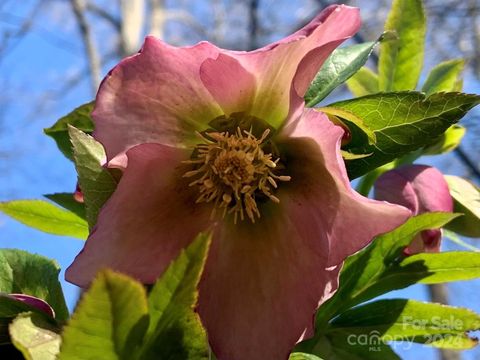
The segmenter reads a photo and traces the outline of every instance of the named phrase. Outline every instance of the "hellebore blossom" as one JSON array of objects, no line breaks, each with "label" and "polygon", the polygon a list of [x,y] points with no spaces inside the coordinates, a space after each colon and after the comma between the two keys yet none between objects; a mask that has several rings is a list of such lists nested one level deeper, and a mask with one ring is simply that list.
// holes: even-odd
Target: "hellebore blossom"
[{"label": "hellebore blossom", "polygon": [[[448,185],[441,172],[433,167],[422,165],[407,165],[387,172],[381,175],[377,180],[375,184],[375,198],[404,206],[411,210],[415,215],[427,212],[433,212],[437,211],[446,212],[453,212],[453,201],[449,191]],[[410,244],[404,251],[406,255],[416,254],[422,252],[436,252],[440,251],[442,233],[440,229],[431,229],[423,231],[414,238]]]},{"label": "hellebore blossom", "polygon": [[345,6],[330,6],[302,29],[287,38],[251,52],[239,52],[220,49],[205,41],[191,47],[174,47],[150,36],[139,53],[124,60],[111,71],[101,85],[93,114],[95,125],[94,137],[104,145],[110,166],[122,169],[123,175],[115,192],[103,208],[84,248],[67,271],[67,280],[86,287],[100,268],[107,267],[129,274],[145,283],[153,283],[180,252],[201,232],[211,231],[212,243],[199,287],[198,313],[207,331],[212,349],[219,360],[285,359],[297,341],[311,332],[315,310],[336,291],[339,269],[345,258],[367,245],[375,235],[392,230],[407,219],[411,212],[403,207],[364,198],[351,188],[340,152],[340,144],[344,131],[331,123],[323,113],[304,107],[303,97],[310,83],[324,61],[337,46],[356,32],[360,25],[358,9]]}]

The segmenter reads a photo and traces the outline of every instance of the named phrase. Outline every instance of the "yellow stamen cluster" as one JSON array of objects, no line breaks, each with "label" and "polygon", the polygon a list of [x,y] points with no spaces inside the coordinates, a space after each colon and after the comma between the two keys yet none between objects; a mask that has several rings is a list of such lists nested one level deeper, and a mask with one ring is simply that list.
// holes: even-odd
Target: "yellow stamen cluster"
[{"label": "yellow stamen cluster", "polygon": [[237,128],[236,132],[231,134],[227,132],[209,132],[204,135],[198,134],[206,142],[196,146],[192,159],[184,162],[195,165],[195,169],[185,173],[184,177],[197,178],[188,185],[198,187],[200,195],[195,202],[214,203],[212,217],[218,208],[224,217],[227,213],[233,213],[235,224],[239,216],[242,221],[246,215],[253,223],[260,214],[257,203],[259,197],[267,198],[278,204],[279,200],[271,191],[278,187],[277,181],[290,181],[290,176],[280,176],[273,173],[279,161],[278,157],[273,161],[273,154],[263,152],[262,145],[270,132],[267,128],[258,140],[251,132]]}]

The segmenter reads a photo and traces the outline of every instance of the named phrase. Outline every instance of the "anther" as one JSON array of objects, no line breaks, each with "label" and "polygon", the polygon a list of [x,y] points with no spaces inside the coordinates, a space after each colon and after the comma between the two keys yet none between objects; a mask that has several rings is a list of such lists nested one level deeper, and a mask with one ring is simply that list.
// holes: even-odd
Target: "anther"
[{"label": "anther", "polygon": [[262,147],[270,132],[269,128],[263,132],[259,140],[251,132],[237,128],[234,133],[220,132],[197,133],[204,143],[197,145],[193,153],[193,158],[183,162],[196,167],[196,169],[185,172],[184,177],[199,177],[189,184],[198,186],[200,194],[196,202],[214,203],[211,216],[214,217],[216,213],[216,208],[220,208],[223,215],[233,214],[234,223],[245,218],[245,214],[252,222],[261,217],[257,202],[257,196],[262,194],[277,204],[280,200],[271,192],[278,187],[277,181],[290,181],[290,176],[273,174],[280,160],[280,158],[273,159],[272,153],[265,153]]}]

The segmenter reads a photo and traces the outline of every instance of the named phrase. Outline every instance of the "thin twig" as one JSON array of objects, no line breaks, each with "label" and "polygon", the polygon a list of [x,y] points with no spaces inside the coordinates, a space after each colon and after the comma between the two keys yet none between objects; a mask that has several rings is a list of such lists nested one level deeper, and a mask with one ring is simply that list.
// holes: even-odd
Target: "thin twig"
[{"label": "thin twig", "polygon": [[90,27],[85,16],[85,2],[82,0],[71,0],[70,2],[76,19],[78,24],[80,33],[83,41],[87,58],[89,63],[91,84],[92,94],[95,94],[97,90],[100,83],[101,77],[101,69],[100,60],[96,49],[94,43]]}]

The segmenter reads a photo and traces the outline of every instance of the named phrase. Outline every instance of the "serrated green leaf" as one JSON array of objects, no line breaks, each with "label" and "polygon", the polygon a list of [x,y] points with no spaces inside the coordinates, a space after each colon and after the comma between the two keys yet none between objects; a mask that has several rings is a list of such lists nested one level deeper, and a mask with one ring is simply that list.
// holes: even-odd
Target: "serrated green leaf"
[{"label": "serrated green leaf", "polygon": [[150,324],[140,358],[154,360],[158,358],[158,354],[162,353],[162,358],[173,360],[192,359],[209,359],[209,349],[205,331],[202,326],[197,314],[193,310],[198,296],[197,287],[206,258],[210,240],[210,236],[201,234],[168,268],[161,279],[157,281],[148,298],[150,318]]},{"label": "serrated green leaf", "polygon": [[[438,344],[442,347],[459,348],[459,344],[455,344],[454,338],[459,337],[461,346],[469,345],[467,332],[480,329],[480,315],[467,309],[432,303],[425,303],[412,300],[394,299],[376,301],[348,310],[337,317],[330,323],[327,333],[334,333],[339,330],[351,334],[363,334],[369,336],[378,336],[384,341],[407,341],[433,345]],[[469,344],[473,345],[473,341]]]},{"label": "serrated green leaf", "polygon": [[31,295],[44,300],[54,309],[57,320],[62,321],[66,320],[69,316],[62,290],[58,277],[60,270],[58,264],[54,261],[39,255],[29,253],[25,251],[13,249],[0,249],[0,292],[9,293],[17,293]]},{"label": "serrated green leaf", "polygon": [[466,132],[465,128],[459,125],[453,125],[444,132],[439,138],[436,142],[426,148],[422,151],[422,155],[437,155],[447,153],[452,151],[459,146]]},{"label": "serrated green leaf", "polygon": [[9,330],[12,341],[16,348],[22,352],[26,360],[56,360],[60,346],[61,338],[59,334],[60,330],[56,325],[46,317],[38,313],[24,313],[15,318],[9,325]]},{"label": "serrated green leaf", "polygon": [[378,75],[367,67],[361,67],[358,72],[354,74],[351,78],[347,80],[346,84],[351,93],[356,97],[359,97],[372,94],[379,92]]},{"label": "serrated green leaf", "polygon": [[394,0],[385,25],[385,31],[392,31],[396,32],[398,39],[381,43],[380,47],[379,64],[379,87],[381,91],[392,91],[413,90],[415,89],[421,73],[424,55],[424,46],[426,31],[426,19],[424,10],[422,0]]},{"label": "serrated green leaf", "polygon": [[61,118],[51,127],[44,129],[44,133],[54,139],[59,149],[68,159],[73,160],[73,152],[68,133],[68,126],[70,125],[86,133],[90,133],[94,130],[94,126],[91,115],[94,105],[93,101],[80,106],[65,116]]},{"label": "serrated green leaf", "polygon": [[415,92],[400,92],[398,93],[381,93],[335,103],[328,106],[351,112],[364,121],[364,125],[374,131],[376,138],[376,143],[368,146],[368,138],[360,136],[353,136],[351,142],[342,149],[357,154],[373,153],[370,157],[346,162],[347,168],[351,180],[393,160],[432,143],[453,124],[457,122],[472,108],[480,102],[480,96],[476,95],[457,93],[436,93],[427,98],[423,93]]},{"label": "serrated green leaf", "polygon": [[148,310],[145,289],[141,284],[126,276],[106,270],[97,275],[90,288],[83,296],[75,312],[63,332],[61,349],[58,359],[63,360],[74,360],[95,359],[109,360],[132,359],[136,353],[148,325]]},{"label": "serrated green leaf", "polygon": [[456,91],[457,86],[459,81],[461,80],[461,76],[464,68],[465,62],[463,59],[456,59],[443,62],[434,67],[430,72],[421,90],[428,95],[438,92]]},{"label": "serrated green leaf", "polygon": [[59,360],[85,359],[87,355],[93,359],[130,360],[139,359],[143,360],[170,359],[209,359],[209,353],[206,335],[196,314],[193,310],[197,297],[197,287],[206,257],[209,241],[209,236],[201,235],[175,259],[162,276],[153,287],[147,300],[145,289],[141,284],[126,276],[107,271],[101,272],[94,281],[90,289],[84,295],[78,307],[64,331]]},{"label": "serrated green leaf", "polygon": [[47,194],[43,196],[48,199],[63,207],[63,208],[72,212],[83,219],[86,219],[85,206],[84,204],[79,202],[74,199],[74,193],[55,193],[53,194]]},{"label": "serrated green leaf", "polygon": [[446,175],[445,178],[448,184],[450,192],[454,200],[454,211],[464,214],[464,215],[456,219],[446,227],[448,229],[464,236],[473,237],[480,237],[480,189],[468,181],[458,176]]},{"label": "serrated green leaf", "polygon": [[41,231],[55,235],[68,236],[84,239],[88,236],[88,225],[84,220],[72,212],[64,210],[48,202],[41,200],[17,200],[8,202],[0,202],[0,211],[20,222],[28,226]]},{"label": "serrated green leaf", "polygon": [[117,182],[107,169],[102,166],[106,158],[105,152],[103,146],[92,137],[77,129],[70,126],[68,131],[73,145],[75,164],[78,175],[78,181],[83,194],[86,211],[86,215],[90,230],[96,223],[98,214],[102,206],[110,197],[116,188]]},{"label": "serrated green leaf", "polygon": [[311,107],[317,104],[332,92],[336,88],[342,84],[359,70],[367,61],[374,48],[382,38],[381,36],[377,41],[359,44],[337,49],[330,55],[321,68],[310,85],[305,95],[306,106]]},{"label": "serrated green leaf", "polygon": [[389,281],[390,272],[398,268],[398,264],[404,261],[403,249],[408,245],[418,232],[429,229],[440,228],[459,214],[441,213],[426,213],[411,218],[405,223],[391,232],[377,237],[368,247],[347,259],[340,275],[339,287],[335,295],[321,307],[317,315],[317,325],[319,329],[334,316],[351,307],[390,291],[406,287],[419,281],[422,277],[427,276],[425,272],[404,277],[399,277],[398,282]]}]

